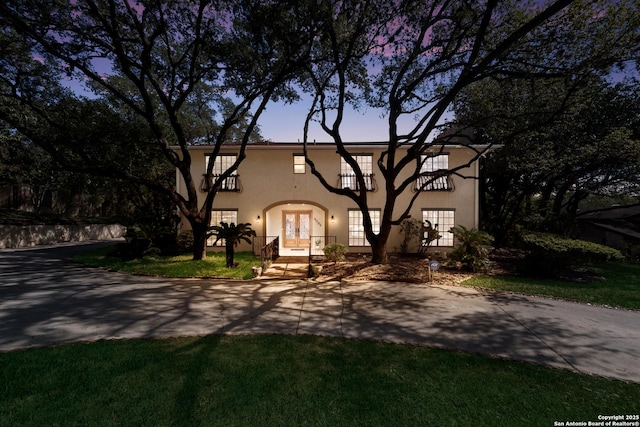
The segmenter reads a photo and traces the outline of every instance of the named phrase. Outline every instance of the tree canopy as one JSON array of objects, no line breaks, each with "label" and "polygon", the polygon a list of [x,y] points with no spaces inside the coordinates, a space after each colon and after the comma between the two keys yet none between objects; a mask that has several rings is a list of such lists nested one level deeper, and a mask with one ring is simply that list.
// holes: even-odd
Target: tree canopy
[{"label": "tree canopy", "polygon": [[[476,123],[480,127],[484,141],[494,141],[503,145],[502,149],[490,154],[481,166],[484,191],[483,215],[487,226],[501,242],[516,224],[557,232],[569,232],[580,202],[590,195],[640,194],[640,94],[638,81],[613,83],[595,74],[578,83],[559,79],[536,82],[521,80],[500,83],[488,81],[469,89],[457,104],[458,120]],[[542,106],[547,108],[547,114],[542,113]]]},{"label": "tree canopy", "polygon": [[[359,186],[356,190],[337,187],[329,183],[307,152],[307,163],[326,189],[352,199],[362,212],[366,236],[372,247],[374,262],[386,262],[386,242],[392,227],[407,218],[418,193],[405,205],[399,206],[396,199],[419,178],[436,179],[425,175],[422,164],[427,153],[450,141],[465,145],[473,154],[471,162],[445,171],[446,175],[457,174],[484,153],[488,147],[477,145],[472,131],[476,123],[459,121],[457,127],[445,122],[445,116],[465,89],[485,80],[503,81],[519,77],[539,80],[563,76],[579,76],[589,70],[606,70],[638,48],[638,4],[563,0],[546,2],[494,1],[475,2],[459,1],[405,1],[389,2],[370,0],[366,1],[322,2],[317,13],[323,17],[319,45],[307,70],[305,87],[315,97],[305,125],[305,144],[311,122],[316,121],[336,145],[338,153],[356,173]],[[350,105],[380,108],[389,126],[385,149],[376,162],[385,182],[380,186],[386,194],[379,233],[373,230],[366,184],[361,168],[341,137],[345,106]],[[438,139],[434,139],[443,128],[451,128]]]},{"label": "tree canopy", "polygon": [[[234,165],[218,179],[223,180],[235,171],[245,156],[245,146],[255,134],[257,121],[267,104],[274,99],[295,96],[286,85],[306,56],[313,33],[296,13],[295,2],[261,1],[152,1],[139,3],[117,0],[92,0],[77,2],[35,0],[30,2],[9,1],[0,5],[2,30],[0,66],[2,70],[0,117],[49,151],[58,159],[77,168],[92,168],[93,173],[115,177],[146,186],[171,198],[194,230],[194,259],[205,257],[205,239],[217,186],[211,186],[202,205],[198,203],[198,178],[192,175],[189,145],[206,142],[214,146],[210,155],[215,158],[224,144],[230,141],[239,142],[239,154]],[[68,111],[65,104],[78,102],[61,84],[66,76],[87,81],[97,96],[108,101],[110,112],[124,121],[142,120],[149,135],[139,142],[149,150],[160,153],[167,164],[178,170],[186,185],[186,196],[179,194],[172,185],[138,173],[107,156],[90,166],[89,150],[95,147],[96,153],[111,149],[109,144],[100,144],[100,135],[95,132],[87,136],[82,150],[61,151],[59,141],[47,144],[47,134],[35,135],[33,121],[46,121],[45,134],[56,128],[63,132],[68,131],[67,123],[54,116]],[[122,146],[129,159],[137,153]],[[244,126],[239,136],[236,128],[241,122]]]}]

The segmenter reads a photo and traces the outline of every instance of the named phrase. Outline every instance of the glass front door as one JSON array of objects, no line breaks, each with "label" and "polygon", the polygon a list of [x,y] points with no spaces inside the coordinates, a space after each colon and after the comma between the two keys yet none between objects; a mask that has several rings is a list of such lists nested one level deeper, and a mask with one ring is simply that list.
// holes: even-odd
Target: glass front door
[{"label": "glass front door", "polygon": [[288,248],[303,247],[309,247],[312,231],[311,227],[312,223],[312,211],[283,211],[283,225],[284,231],[283,246]]}]

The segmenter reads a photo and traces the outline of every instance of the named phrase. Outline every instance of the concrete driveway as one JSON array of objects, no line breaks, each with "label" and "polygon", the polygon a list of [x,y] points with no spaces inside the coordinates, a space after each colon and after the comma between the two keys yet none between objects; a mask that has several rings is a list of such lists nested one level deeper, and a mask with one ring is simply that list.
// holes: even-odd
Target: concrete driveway
[{"label": "concrete driveway", "polygon": [[299,280],[263,280],[249,281],[152,278],[104,271],[75,264],[68,259],[75,253],[100,244],[83,244],[19,250],[0,250],[0,351],[93,340],[220,334],[247,334],[262,333],[307,334],[357,338],[435,346],[534,362],[571,370],[640,383],[640,312],[612,309],[540,298],[479,291],[462,287],[431,286],[418,284],[359,282],[348,283]]}]

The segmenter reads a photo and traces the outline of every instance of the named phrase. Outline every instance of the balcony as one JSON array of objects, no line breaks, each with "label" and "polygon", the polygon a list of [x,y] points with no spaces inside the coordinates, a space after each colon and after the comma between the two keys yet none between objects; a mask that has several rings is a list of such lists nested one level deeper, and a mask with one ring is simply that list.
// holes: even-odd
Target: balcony
[{"label": "balcony", "polygon": [[[356,174],[339,174],[339,178],[338,187],[345,189],[350,189],[355,191],[359,191],[360,189],[359,181]],[[377,186],[376,182],[374,178],[374,174],[364,174],[363,177],[365,185],[367,191],[377,191]]]},{"label": "balcony", "polygon": [[440,173],[431,173],[418,177],[415,183],[414,191],[454,191],[455,187],[451,176],[447,175],[443,175]]},{"label": "balcony", "polygon": [[[234,174],[221,181],[217,183],[216,191],[221,192],[242,192],[242,187],[240,182],[239,175]],[[203,174],[203,178],[201,182],[200,189],[203,192],[209,192],[222,175],[220,174],[213,174],[211,175]]]}]

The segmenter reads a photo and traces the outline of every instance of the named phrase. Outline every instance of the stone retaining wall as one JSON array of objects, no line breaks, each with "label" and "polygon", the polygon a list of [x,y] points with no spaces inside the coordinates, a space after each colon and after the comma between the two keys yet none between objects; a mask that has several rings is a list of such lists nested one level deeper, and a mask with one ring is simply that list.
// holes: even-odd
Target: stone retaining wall
[{"label": "stone retaining wall", "polygon": [[117,224],[91,224],[89,225],[42,225],[26,226],[0,225],[0,248],[12,248],[31,247],[39,245],[44,245],[62,242],[94,240],[106,240],[122,238],[126,230],[124,226]]}]

